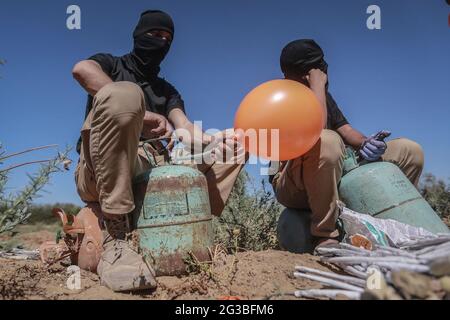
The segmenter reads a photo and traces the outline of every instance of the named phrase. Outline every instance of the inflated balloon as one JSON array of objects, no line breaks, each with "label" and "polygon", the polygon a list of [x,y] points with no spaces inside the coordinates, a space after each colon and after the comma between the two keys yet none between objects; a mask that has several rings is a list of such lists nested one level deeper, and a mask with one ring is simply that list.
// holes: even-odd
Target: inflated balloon
[{"label": "inflated balloon", "polygon": [[[288,160],[296,158],[306,153],[315,145],[319,138],[323,128],[324,114],[320,103],[313,92],[309,88],[298,82],[290,80],[273,80],[262,84],[251,91],[242,101],[236,114],[234,125],[236,130],[242,129],[245,133],[245,141],[242,141],[246,150],[251,154],[272,160]],[[276,132],[270,129],[279,129],[277,138]]]}]

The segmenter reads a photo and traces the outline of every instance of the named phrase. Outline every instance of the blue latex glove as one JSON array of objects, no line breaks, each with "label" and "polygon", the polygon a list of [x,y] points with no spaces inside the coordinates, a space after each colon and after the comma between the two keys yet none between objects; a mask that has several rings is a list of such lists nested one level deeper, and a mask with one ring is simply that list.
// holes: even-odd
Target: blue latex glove
[{"label": "blue latex glove", "polygon": [[381,133],[386,133],[387,137],[391,133],[383,131],[376,134],[372,135],[364,141],[359,151],[359,152],[363,159],[367,160],[368,161],[375,161],[379,160],[381,156],[385,153],[387,147],[386,143],[382,140],[377,140],[377,138],[380,134]]}]

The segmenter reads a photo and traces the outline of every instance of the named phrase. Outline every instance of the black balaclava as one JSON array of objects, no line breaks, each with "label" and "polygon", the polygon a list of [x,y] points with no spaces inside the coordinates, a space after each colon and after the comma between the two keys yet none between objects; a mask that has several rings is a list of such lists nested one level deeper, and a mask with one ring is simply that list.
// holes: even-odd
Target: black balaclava
[{"label": "black balaclava", "polygon": [[280,63],[281,69],[285,76],[285,78],[299,81],[308,86],[308,82],[303,78],[308,74],[311,69],[319,69],[327,74],[328,66],[324,59],[324,54],[321,48],[314,40],[308,39],[301,39],[290,42],[283,49],[280,58]]},{"label": "black balaclava", "polygon": [[149,79],[156,78],[159,72],[159,66],[170,49],[170,43],[166,40],[146,34],[152,30],[163,30],[169,32],[173,38],[174,32],[174,24],[172,18],[165,12],[157,10],[149,10],[142,13],[139,21],[133,33],[134,43],[134,47],[131,53],[133,70],[144,78]]}]

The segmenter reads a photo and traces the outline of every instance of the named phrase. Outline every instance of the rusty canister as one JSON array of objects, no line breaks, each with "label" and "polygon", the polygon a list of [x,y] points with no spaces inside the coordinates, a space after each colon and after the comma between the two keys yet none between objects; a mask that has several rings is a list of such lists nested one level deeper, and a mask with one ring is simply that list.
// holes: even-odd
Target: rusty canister
[{"label": "rusty canister", "polygon": [[206,177],[200,171],[186,166],[178,165],[168,165],[153,168],[146,172],[136,177],[134,190],[136,207],[134,214],[140,247],[144,255],[154,268],[158,276],[165,275],[178,275],[186,272],[186,258],[194,256],[200,261],[206,261],[210,260],[208,247],[213,246],[213,231]]}]

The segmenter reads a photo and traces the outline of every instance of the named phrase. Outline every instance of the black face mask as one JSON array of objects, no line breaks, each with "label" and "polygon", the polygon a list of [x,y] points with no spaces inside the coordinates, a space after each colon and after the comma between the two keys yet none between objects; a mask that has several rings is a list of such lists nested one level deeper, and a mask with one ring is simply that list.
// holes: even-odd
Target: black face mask
[{"label": "black face mask", "polygon": [[133,51],[124,58],[128,67],[139,76],[145,80],[150,81],[156,79],[160,69],[159,66],[167,54],[170,48],[170,42],[161,38],[152,36],[147,34],[153,30],[160,30],[165,31],[171,34],[173,39],[174,31],[174,25],[172,19],[167,13],[157,10],[147,10],[141,14],[140,18],[133,33],[134,43]]},{"label": "black face mask", "polygon": [[148,35],[149,34],[145,34],[138,37],[134,40],[134,48],[132,53],[133,57],[137,60],[137,65],[141,73],[145,75],[147,73],[156,69],[159,69],[159,66],[167,54],[170,48],[170,43],[166,40]]}]

